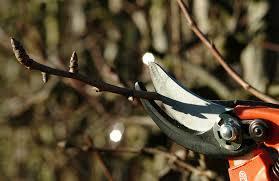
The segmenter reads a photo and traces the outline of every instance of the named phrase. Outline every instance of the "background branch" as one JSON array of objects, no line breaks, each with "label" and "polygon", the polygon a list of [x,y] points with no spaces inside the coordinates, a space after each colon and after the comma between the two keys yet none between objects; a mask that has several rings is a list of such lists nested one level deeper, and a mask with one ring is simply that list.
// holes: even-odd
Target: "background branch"
[{"label": "background branch", "polygon": [[[94,147],[91,141],[87,141],[92,139],[91,138],[87,136],[85,140],[86,144],[80,148],[79,146],[75,145],[67,145],[67,143],[63,142],[62,144],[58,142],[58,146],[62,148],[75,148],[82,151],[89,152],[98,153],[98,154],[102,152],[105,153],[119,153],[124,154],[128,153],[133,154],[146,154],[157,155],[159,154],[172,161],[171,163],[173,163],[176,167],[185,171],[189,171],[201,176],[205,176],[209,178],[214,178],[215,176],[214,172],[209,170],[204,171],[194,167],[187,163],[176,155],[176,154],[172,153],[156,148],[152,148],[146,147],[139,149],[121,147],[117,148],[106,148]],[[105,172],[106,176],[112,179],[111,175],[108,170],[104,164],[103,159],[101,164],[102,164],[105,170]]]},{"label": "background branch", "polygon": [[210,51],[216,60],[235,81],[247,91],[263,101],[272,103],[279,104],[279,101],[278,101],[271,97],[261,92],[252,86],[238,75],[225,61],[223,57],[216,47],[215,47],[214,43],[207,38],[206,37],[196,24],[196,23],[191,16],[187,7],[185,3],[181,0],[176,0],[179,5],[189,25],[192,30],[199,38]]},{"label": "background branch", "polygon": [[165,158],[170,159],[171,159],[176,166],[184,170],[193,172],[199,175],[207,176],[209,178],[215,177],[214,176],[211,171],[203,171],[196,168],[186,163],[177,156],[174,154],[155,148],[144,148],[140,149],[126,148],[119,148],[115,149],[107,148],[102,148],[92,147],[92,151],[106,152],[119,153],[124,153],[143,154],[150,154],[154,155],[158,154],[162,154]]},{"label": "background branch", "polygon": [[[109,181],[113,181],[113,179],[112,175],[109,170],[105,163],[105,162],[99,152],[99,151],[96,150],[96,152],[94,149],[93,154],[94,154],[96,158],[99,162],[100,163],[102,168],[104,172],[104,174]],[[93,142],[92,138],[88,135],[86,135],[85,139],[87,146],[86,150],[91,149],[93,146]]]}]

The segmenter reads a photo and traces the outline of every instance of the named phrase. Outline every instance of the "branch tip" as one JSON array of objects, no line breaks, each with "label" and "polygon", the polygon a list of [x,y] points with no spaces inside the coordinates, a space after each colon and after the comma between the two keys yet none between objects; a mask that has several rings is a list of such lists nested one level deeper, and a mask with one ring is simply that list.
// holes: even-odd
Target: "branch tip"
[{"label": "branch tip", "polygon": [[24,48],[21,44],[20,42],[13,38],[11,38],[11,43],[13,50],[14,53],[18,61],[22,64],[27,68],[29,69],[31,64],[32,64],[33,60],[31,59],[30,58],[26,52]]},{"label": "branch tip", "polygon": [[69,72],[73,73],[77,73],[78,71],[78,57],[76,52],[75,50],[72,54],[70,61],[69,70]]}]

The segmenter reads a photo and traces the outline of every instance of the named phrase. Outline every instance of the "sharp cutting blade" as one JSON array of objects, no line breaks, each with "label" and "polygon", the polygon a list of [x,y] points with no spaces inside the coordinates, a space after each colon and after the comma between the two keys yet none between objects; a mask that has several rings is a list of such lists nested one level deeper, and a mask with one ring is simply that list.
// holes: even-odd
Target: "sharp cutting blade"
[{"label": "sharp cutting blade", "polygon": [[202,132],[211,129],[216,122],[220,121],[219,115],[231,109],[218,104],[211,102],[200,97],[196,95],[183,86],[169,75],[157,64],[151,61],[148,65],[153,83],[156,91],[163,96],[163,104],[169,116],[176,120],[181,124],[188,128],[193,130]]}]

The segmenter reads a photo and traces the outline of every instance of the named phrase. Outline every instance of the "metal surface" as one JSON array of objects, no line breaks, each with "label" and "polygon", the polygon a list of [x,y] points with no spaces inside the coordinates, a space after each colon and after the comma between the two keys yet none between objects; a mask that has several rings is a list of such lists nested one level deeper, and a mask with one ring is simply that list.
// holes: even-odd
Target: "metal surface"
[{"label": "metal surface", "polygon": [[223,124],[220,128],[220,133],[221,137],[227,141],[232,141],[236,140],[238,132],[237,131],[233,126],[234,125],[227,124]]},{"label": "metal surface", "polygon": [[[221,146],[219,140],[217,142],[215,134],[217,132],[212,128],[207,131],[203,131],[203,132],[195,130],[190,129],[179,123],[179,121],[172,118],[161,109],[155,102],[150,100],[140,99],[145,109],[153,120],[158,126],[166,135],[177,143],[188,149],[204,154],[209,155],[216,157],[223,158],[230,156],[237,156],[242,155],[250,151],[253,147],[253,145],[244,145],[238,149],[228,149],[224,146]],[[136,83],[135,88],[137,90],[146,91],[145,87],[140,83]]]},{"label": "metal surface", "polygon": [[[243,143],[243,133],[241,129],[241,125],[239,121],[234,117],[228,114],[222,114],[219,116],[223,119],[222,120],[219,124],[215,124],[213,128],[214,132],[215,139],[219,142],[220,146],[228,150],[236,151],[237,150],[244,146],[248,146],[244,144]],[[229,139],[227,139],[225,135],[222,135],[221,130],[222,132],[221,128],[225,126],[226,127],[230,127],[233,129],[234,135]]]},{"label": "metal surface", "polygon": [[274,164],[272,166],[271,171],[271,175],[272,175],[274,180],[279,180],[279,157],[278,157]]},{"label": "metal surface", "polygon": [[[158,64],[151,62],[148,65],[154,86],[157,92],[163,96],[162,101],[166,111],[162,110],[154,101],[150,100],[140,99],[145,109],[153,120],[166,135],[177,143],[191,150],[207,155],[224,158],[230,158],[230,167],[229,171],[231,179],[242,179],[242,178],[254,180],[269,180],[270,172],[278,181],[278,161],[270,169],[272,161],[269,152],[258,146],[262,143],[269,147],[279,150],[277,129],[278,125],[279,111],[275,105],[252,101],[209,101],[201,98],[190,91],[168,75]],[[147,91],[143,85],[138,82],[135,86],[136,90]],[[244,156],[245,157],[237,157],[234,162],[233,156]],[[269,132],[267,125],[272,127]],[[267,130],[268,132],[268,138],[273,138],[267,140]],[[259,149],[251,152],[255,148]]]},{"label": "metal surface", "polygon": [[211,100],[211,102],[215,102],[214,103],[222,105],[226,107],[233,108],[239,105],[246,106],[260,106],[272,108],[279,108],[279,105],[278,104],[274,104],[260,101],[246,100]]},{"label": "metal surface", "polygon": [[268,126],[267,125],[263,120],[259,119],[256,119],[252,121],[249,126],[249,133],[252,138],[256,141],[261,142],[259,141],[264,141],[267,137]]},{"label": "metal surface", "polygon": [[156,91],[160,94],[164,96],[163,104],[169,116],[178,121],[179,123],[188,128],[197,131],[206,131],[212,128],[214,124],[220,120],[219,115],[229,110],[227,107],[211,102],[207,100],[203,99],[190,91],[174,79],[168,74],[157,64],[151,61],[148,65],[153,83]]}]

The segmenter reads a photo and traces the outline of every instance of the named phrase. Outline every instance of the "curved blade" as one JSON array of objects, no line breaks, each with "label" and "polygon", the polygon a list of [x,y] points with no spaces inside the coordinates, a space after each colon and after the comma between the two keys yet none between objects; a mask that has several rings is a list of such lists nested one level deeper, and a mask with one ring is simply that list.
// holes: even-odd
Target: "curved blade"
[{"label": "curved blade", "polygon": [[164,96],[163,104],[169,116],[176,120],[181,124],[190,129],[198,131],[206,131],[212,128],[215,122],[221,121],[219,115],[231,109],[218,104],[209,101],[201,98],[193,93],[183,86],[169,75],[157,64],[153,62],[149,62],[148,66],[150,71],[151,77],[156,91],[160,94]]},{"label": "curved blade", "polygon": [[[214,135],[214,129],[212,128],[207,131],[203,132],[194,131],[183,126],[164,112],[153,100],[140,99],[144,108],[152,119],[165,134],[174,141],[182,146],[186,148],[202,154],[208,155],[220,158],[231,156],[239,156],[244,154],[248,152],[252,147],[244,146],[237,150],[229,150],[225,148],[220,146],[220,143],[216,139]],[[138,82],[135,85],[135,90],[146,91],[146,89],[142,83]]]}]

